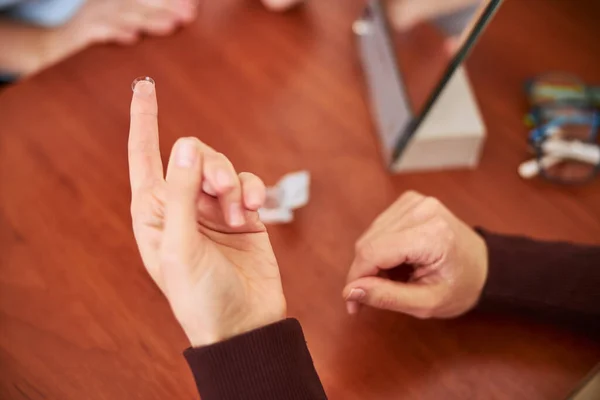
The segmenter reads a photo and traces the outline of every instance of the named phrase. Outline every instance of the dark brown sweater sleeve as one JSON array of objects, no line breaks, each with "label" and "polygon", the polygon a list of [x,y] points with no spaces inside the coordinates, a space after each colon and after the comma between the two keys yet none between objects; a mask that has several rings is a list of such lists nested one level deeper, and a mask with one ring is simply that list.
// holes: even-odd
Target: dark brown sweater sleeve
[{"label": "dark brown sweater sleeve", "polygon": [[295,319],[288,319],[206,347],[186,349],[184,355],[193,373],[202,400],[326,400],[325,393],[315,369],[299,322]]},{"label": "dark brown sweater sleeve", "polygon": [[600,247],[577,245],[560,242],[542,242],[523,237],[499,235],[478,229],[488,246],[489,258],[489,268],[487,280],[479,306],[484,307],[491,304],[502,304],[541,312],[548,316],[570,314],[574,316],[589,317],[597,321],[600,316]]}]

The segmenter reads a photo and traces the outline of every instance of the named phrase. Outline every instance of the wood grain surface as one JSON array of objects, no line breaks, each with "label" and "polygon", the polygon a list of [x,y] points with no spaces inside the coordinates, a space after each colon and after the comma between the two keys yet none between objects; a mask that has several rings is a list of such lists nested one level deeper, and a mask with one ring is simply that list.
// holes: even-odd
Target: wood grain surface
[{"label": "wood grain surface", "polygon": [[297,213],[294,224],[269,229],[280,264],[290,313],[301,320],[316,365],[330,398],[347,400],[408,399],[562,399],[600,358],[600,342],[592,334],[516,315],[476,314],[450,321],[420,321],[386,312],[367,311],[355,318],[347,317],[341,295],[345,274],[353,256],[353,244],[370,222],[407,188],[436,196],[465,220],[497,231],[600,244],[600,179],[584,187],[565,188],[540,181],[522,181],[516,174],[517,165],[528,157],[522,117],[527,108],[521,85],[526,77],[549,70],[569,71],[600,84],[600,4],[595,0],[507,0],[467,63],[490,135],[478,170],[390,176],[383,166],[365,98],[365,89],[350,28],[361,7],[361,1],[311,0],[302,8],[286,14],[270,14],[252,0],[205,1],[198,21],[169,38],[147,39],[134,47],[94,47],[0,93],[0,399],[67,400],[197,399],[193,380],[180,353],[188,345],[163,296],[144,272],[131,231],[126,150],[131,80],[139,75],[151,75],[158,86],[163,157],[178,136],[194,135],[229,156],[239,170],[255,171],[270,185],[287,172],[308,168],[313,177],[311,204]]}]

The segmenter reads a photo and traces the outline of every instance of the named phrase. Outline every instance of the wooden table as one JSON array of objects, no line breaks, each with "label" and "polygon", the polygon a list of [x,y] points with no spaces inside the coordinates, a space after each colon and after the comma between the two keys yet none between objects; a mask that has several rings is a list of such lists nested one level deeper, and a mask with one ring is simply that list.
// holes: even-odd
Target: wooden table
[{"label": "wooden table", "polygon": [[409,187],[438,197],[466,221],[500,231],[600,244],[600,180],[586,187],[568,188],[518,179],[516,168],[527,156],[522,116],[527,108],[521,85],[525,78],[547,70],[569,70],[590,81],[600,82],[597,36],[600,7],[596,0],[508,0],[467,64],[490,132],[478,170],[390,176],[383,167],[365,99],[365,90],[349,26],[361,8],[360,1],[310,1],[306,8],[284,15],[267,14],[255,1],[205,1],[197,23],[169,38],[145,40],[133,48],[96,47],[0,93],[0,399],[196,399],[194,383],[180,352],[188,345],[165,300],[143,269],[130,229],[126,149],[131,80],[139,74],[155,77],[159,93],[162,148],[165,155],[178,136],[194,135],[230,156],[239,170],[252,170],[271,184],[287,172],[308,168],[313,175],[312,200],[293,224],[269,229],[280,263],[290,314],[301,319],[315,363],[331,399],[561,399],[600,358],[600,343],[592,335],[514,315],[475,314],[453,321],[420,321],[386,312],[368,311],[353,319],[345,314],[341,294],[345,274],[353,256],[353,243],[377,214]]}]

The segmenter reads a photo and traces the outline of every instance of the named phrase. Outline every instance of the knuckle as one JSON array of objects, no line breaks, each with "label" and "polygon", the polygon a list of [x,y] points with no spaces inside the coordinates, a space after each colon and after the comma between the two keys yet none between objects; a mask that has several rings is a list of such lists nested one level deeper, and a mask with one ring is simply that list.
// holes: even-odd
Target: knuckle
[{"label": "knuckle", "polygon": [[411,211],[413,217],[417,220],[426,221],[438,215],[441,215],[441,210],[443,206],[439,200],[433,197],[427,197],[423,196],[416,204]]},{"label": "knuckle", "polygon": [[223,153],[219,152],[215,152],[214,156],[217,161],[218,164],[226,168],[233,174],[235,174],[235,169],[232,163],[227,156]]},{"label": "knuckle", "polygon": [[391,206],[390,208],[376,217],[374,221],[371,224],[368,229],[365,233],[365,235],[375,230],[380,226],[386,222],[388,220],[393,217],[390,216],[390,212]]},{"label": "knuckle", "polygon": [[216,151],[215,150],[214,157],[222,162],[227,163],[229,162],[229,160],[224,153]]},{"label": "knuckle", "polygon": [[372,260],[375,254],[375,250],[372,242],[368,241],[359,241],[355,246],[355,254],[358,259],[363,261],[367,261]]},{"label": "knuckle", "polygon": [[409,190],[405,192],[399,197],[399,202],[404,202],[412,200],[415,200],[419,198],[424,197],[422,194],[416,191],[413,190]]},{"label": "knuckle", "polygon": [[239,178],[245,183],[243,184],[248,184],[254,186],[259,186],[264,185],[262,179],[260,178],[256,175],[252,173],[248,172],[242,172],[239,174]]},{"label": "knuckle", "polygon": [[448,222],[444,217],[437,215],[431,220],[431,223],[434,233],[439,234],[437,235],[444,234],[451,230],[450,226]]},{"label": "knuckle", "polygon": [[197,139],[193,137],[181,137],[177,139],[173,146],[173,150],[177,148],[177,146],[181,145],[183,143],[190,143],[197,144]]},{"label": "knuckle", "polygon": [[222,158],[222,154],[215,151],[207,151],[204,155],[204,163],[207,169],[211,170],[215,170],[222,167],[224,163]]},{"label": "knuckle", "polygon": [[183,139],[191,141],[195,144],[200,145],[202,145],[202,143],[197,137],[191,136],[190,136],[183,138]]},{"label": "knuckle", "polygon": [[432,227],[432,236],[435,236],[435,240],[439,241],[448,247],[451,247],[455,243],[456,239],[456,234],[451,225],[449,221],[445,218],[441,216],[437,216],[431,221]]},{"label": "knuckle", "polygon": [[356,254],[358,254],[360,249],[366,242],[366,240],[364,236],[362,236],[355,242],[354,249]]},{"label": "knuckle", "polygon": [[421,209],[432,214],[432,215],[438,213],[441,209],[443,207],[441,202],[437,199],[437,198],[429,196],[423,198],[421,203],[420,206]]}]

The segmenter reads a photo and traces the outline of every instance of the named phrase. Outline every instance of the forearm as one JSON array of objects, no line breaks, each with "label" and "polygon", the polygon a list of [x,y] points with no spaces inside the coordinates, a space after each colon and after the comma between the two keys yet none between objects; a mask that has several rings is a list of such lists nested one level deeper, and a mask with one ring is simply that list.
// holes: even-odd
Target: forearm
[{"label": "forearm", "polygon": [[30,26],[7,20],[0,19],[0,61],[0,72],[17,75],[26,75],[34,72],[39,69],[47,49],[49,39],[52,34],[52,30]]},{"label": "forearm", "polygon": [[325,400],[326,396],[315,369],[298,320],[288,319],[210,346],[189,349],[184,353],[194,375],[199,392],[203,400]]},{"label": "forearm", "polygon": [[600,317],[600,247],[578,245],[556,242],[541,242],[522,237],[497,235],[479,229],[487,244],[489,253],[489,271],[486,285],[483,291],[481,304],[485,305],[491,302],[537,310],[552,314],[565,313],[595,318]]}]

